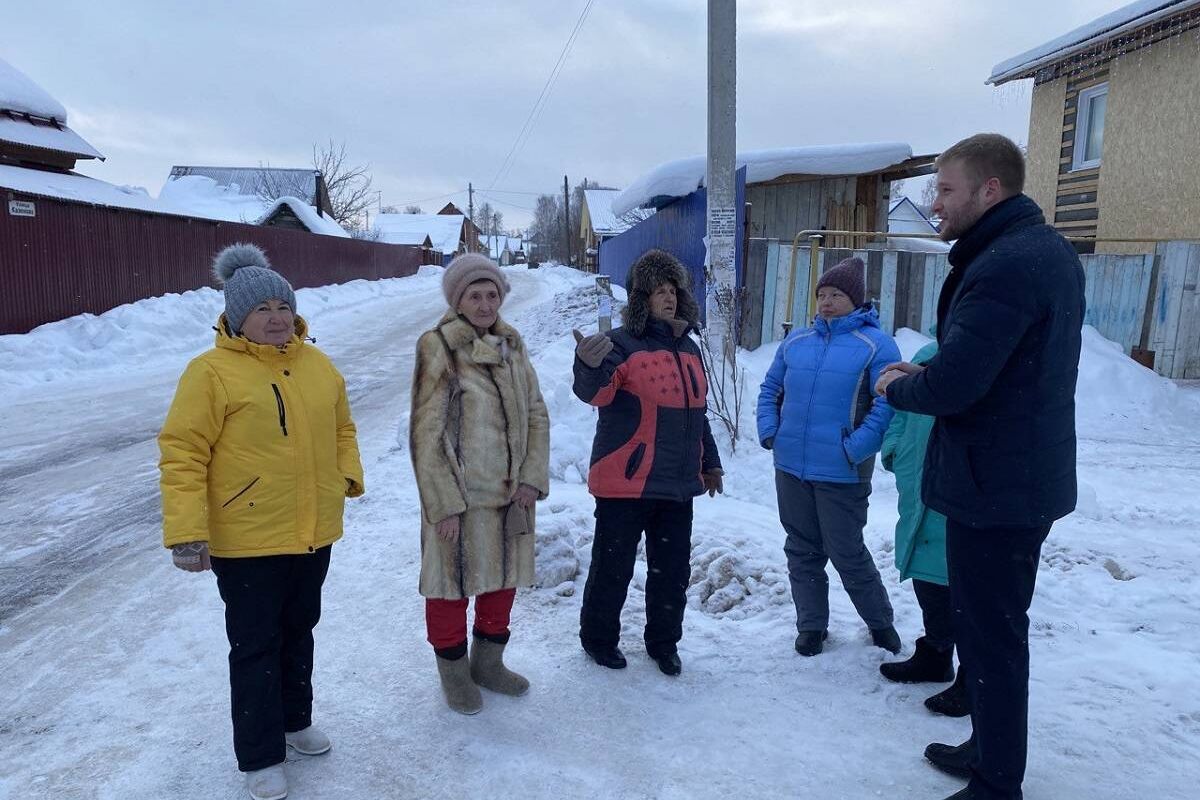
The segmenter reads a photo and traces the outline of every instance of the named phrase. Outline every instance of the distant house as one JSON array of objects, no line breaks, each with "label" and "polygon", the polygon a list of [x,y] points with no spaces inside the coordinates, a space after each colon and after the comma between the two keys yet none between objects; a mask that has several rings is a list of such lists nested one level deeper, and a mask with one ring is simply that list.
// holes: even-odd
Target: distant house
[{"label": "distant house", "polygon": [[487,247],[490,257],[503,267],[527,262],[529,253],[522,236],[518,235],[497,234],[489,237],[484,237],[483,242]]},{"label": "distant house", "polygon": [[620,217],[614,214],[612,208],[612,201],[621,194],[621,190],[613,189],[585,189],[581,214],[581,237],[584,243],[584,271],[597,272],[600,247],[603,242],[620,234],[653,213],[653,209],[633,209]]},{"label": "distant house", "polygon": [[[1027,191],[1059,231],[1067,235],[1102,239],[1198,239],[1200,230],[1200,90],[1200,0],[1140,0],[995,66],[987,82],[996,86],[1031,78],[1034,83],[1028,142]],[[1082,252],[1152,252],[1153,243],[1077,242]]]},{"label": "distant house", "polygon": [[103,155],[68,126],[66,108],[22,72],[0,58],[0,164],[15,167],[66,172],[74,169],[78,160],[104,159]]},{"label": "distant house", "polygon": [[473,227],[465,216],[449,214],[420,214],[385,213],[374,216],[372,223],[372,230],[381,242],[428,247],[433,252],[441,256],[440,262],[445,264],[456,255],[467,251],[469,241],[474,235]]},{"label": "distant house", "polygon": [[[909,198],[902,196],[891,201],[888,212],[887,229],[888,233],[934,235],[938,234],[938,228]],[[928,252],[947,252],[950,248],[949,244],[935,239],[888,237],[888,249],[899,249]]]},{"label": "distant house", "polygon": [[284,196],[299,198],[322,214],[332,216],[333,210],[325,179],[321,172],[312,168],[234,167],[173,166],[169,175],[168,183],[190,176],[200,176],[211,179],[217,186],[227,191],[249,197],[261,198],[269,202]]},{"label": "distant house", "polygon": [[437,212],[439,215],[462,216],[468,220],[469,226],[466,235],[475,237],[466,239],[469,246],[474,252],[483,249],[480,245],[480,237],[484,235],[482,229],[477,226],[467,213],[462,210],[452,202],[448,202],[442,209]]}]

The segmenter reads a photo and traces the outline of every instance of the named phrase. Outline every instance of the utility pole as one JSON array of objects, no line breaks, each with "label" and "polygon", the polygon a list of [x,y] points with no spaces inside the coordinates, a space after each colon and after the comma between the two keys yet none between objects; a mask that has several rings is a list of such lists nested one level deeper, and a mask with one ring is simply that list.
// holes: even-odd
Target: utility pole
[{"label": "utility pole", "polygon": [[[468,186],[469,200],[468,218],[472,226],[474,226],[473,186],[470,181]],[[474,252],[473,243],[474,237],[470,228],[468,228],[467,247],[467,252]]]},{"label": "utility pole", "polygon": [[564,220],[567,260],[567,265],[571,267],[572,259],[572,252],[570,230],[570,203],[568,179],[564,174]]},{"label": "utility pole", "polygon": [[707,100],[708,144],[706,179],[707,201],[706,328],[713,344],[727,363],[738,343],[733,341],[735,306],[736,170],[736,0],[708,0],[708,96]]}]

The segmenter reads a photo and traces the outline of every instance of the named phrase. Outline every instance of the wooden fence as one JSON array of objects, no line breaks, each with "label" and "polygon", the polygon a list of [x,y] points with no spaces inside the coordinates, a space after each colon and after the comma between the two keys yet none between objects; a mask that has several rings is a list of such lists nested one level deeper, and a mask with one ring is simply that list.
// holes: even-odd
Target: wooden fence
[{"label": "wooden fence", "polygon": [[[1138,347],[1155,352],[1155,370],[1166,377],[1200,380],[1200,241],[1161,242],[1152,255],[1081,255],[1086,281],[1087,314],[1084,322],[1097,328],[1103,336],[1120,344],[1127,353]],[[899,251],[822,249],[819,255],[821,271],[854,253],[865,261],[867,294],[879,307],[882,327],[890,333],[904,326],[928,334],[936,320],[937,298],[950,267],[944,254]],[[752,349],[783,338],[783,323],[790,318],[795,327],[804,327],[809,295],[809,247],[799,247],[792,308],[789,318],[787,303],[793,244],[769,239],[751,239],[745,274],[746,310],[742,344]]]}]

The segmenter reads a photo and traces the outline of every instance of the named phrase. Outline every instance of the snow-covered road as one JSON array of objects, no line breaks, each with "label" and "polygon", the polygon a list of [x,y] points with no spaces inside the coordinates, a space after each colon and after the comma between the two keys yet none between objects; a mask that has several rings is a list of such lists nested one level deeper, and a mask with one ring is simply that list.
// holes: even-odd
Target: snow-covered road
[{"label": "snow-covered road", "polygon": [[[571,328],[594,319],[594,304],[578,297],[589,278],[564,269],[511,272],[514,292],[504,312],[528,340],[552,417],[552,493],[539,510],[538,587],[518,594],[509,660],[534,683],[525,699],[485,696],[485,712],[468,720],[446,710],[423,632],[423,605],[416,592],[418,506],[405,437],[414,338],[438,317],[442,304],[436,271],[409,279],[304,291],[298,301],[319,343],[346,374],[359,430],[369,493],[348,505],[346,538],[336,546],[317,638],[316,718],[336,742],[329,756],[289,761],[293,798],[471,798],[944,797],[960,785],[921,762],[926,742],[964,739],[966,723],[927,715],[920,701],[937,687],[888,685],[876,672],[882,660],[833,577],[831,645],[819,659],[797,657],[769,456],[747,443],[728,460],[728,495],[698,500],[683,676],[661,676],[639,648],[644,570],[636,576],[624,620],[630,669],[614,673],[591,665],[576,645],[578,608],[591,534],[591,502],[578,476],[586,465],[594,416],[570,394]],[[62,344],[82,331],[0,342],[0,365],[13,379],[0,393],[6,412],[0,442],[0,798],[240,798],[243,790],[231,753],[222,612],[212,576],[178,573],[159,544],[154,435],[186,358],[205,347],[218,298],[163,299],[173,311],[151,326],[153,305],[129,315],[127,354],[109,330],[87,328],[94,350],[78,353]],[[1045,549],[1034,608],[1030,798],[1186,798],[1194,795],[1194,765],[1200,762],[1200,531],[1200,434],[1191,426],[1200,398],[1113,359],[1101,348],[1091,352],[1081,382],[1080,511],[1056,526]],[[919,611],[890,564],[895,485],[878,472],[867,535],[897,609],[897,623],[908,646],[920,628]],[[765,348],[747,359],[753,388],[771,353]],[[178,346],[165,337],[173,325],[201,328]]]}]

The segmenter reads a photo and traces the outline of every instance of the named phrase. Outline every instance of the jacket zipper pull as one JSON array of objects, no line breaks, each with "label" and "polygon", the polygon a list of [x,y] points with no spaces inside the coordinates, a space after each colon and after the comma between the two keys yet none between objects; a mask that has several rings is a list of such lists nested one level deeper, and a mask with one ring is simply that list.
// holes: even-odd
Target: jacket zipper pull
[{"label": "jacket zipper pull", "polygon": [[286,410],[278,385],[273,383],[271,385],[276,399],[279,417],[279,423],[284,437],[288,436],[286,424]]}]

